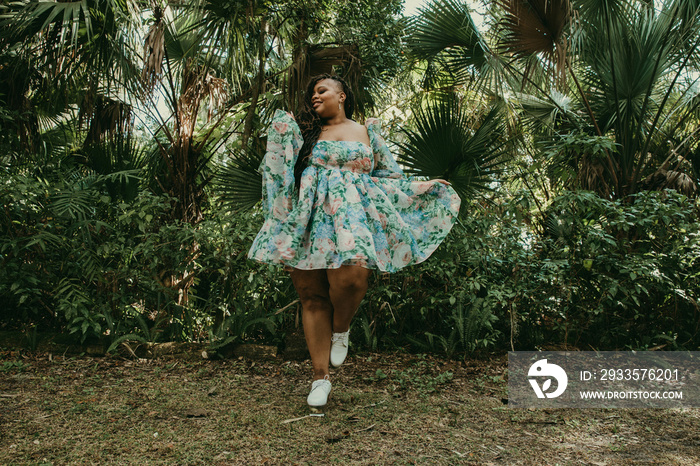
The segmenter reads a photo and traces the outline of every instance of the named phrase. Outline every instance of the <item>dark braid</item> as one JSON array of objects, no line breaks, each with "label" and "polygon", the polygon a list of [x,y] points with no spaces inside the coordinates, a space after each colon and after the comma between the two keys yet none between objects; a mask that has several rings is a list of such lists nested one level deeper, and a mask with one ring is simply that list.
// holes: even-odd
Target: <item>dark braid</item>
[{"label": "dark braid", "polygon": [[294,169],[295,185],[298,190],[300,185],[302,173],[308,165],[312,150],[318,141],[321,134],[324,122],[313,109],[311,102],[316,84],[320,81],[326,79],[331,79],[341,84],[343,93],[347,96],[344,102],[345,114],[347,118],[352,119],[355,105],[353,93],[347,83],[341,78],[337,76],[328,74],[322,74],[313,77],[308,84],[304,98],[304,104],[296,119],[301,131],[304,142],[301,149]]}]

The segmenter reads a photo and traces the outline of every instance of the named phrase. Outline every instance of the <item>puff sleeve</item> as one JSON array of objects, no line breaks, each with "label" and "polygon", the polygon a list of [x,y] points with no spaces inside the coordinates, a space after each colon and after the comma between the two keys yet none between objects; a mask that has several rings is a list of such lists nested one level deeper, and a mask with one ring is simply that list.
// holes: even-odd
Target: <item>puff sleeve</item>
[{"label": "puff sleeve", "polygon": [[374,167],[371,176],[381,178],[406,178],[403,171],[399,166],[392,155],[384,139],[380,134],[381,126],[381,121],[375,118],[367,119],[366,125],[371,144],[374,160]]},{"label": "puff sleeve", "polygon": [[268,132],[266,154],[258,170],[262,175],[262,201],[266,219],[284,220],[292,209],[294,201],[294,169],[303,141],[299,127],[291,114],[277,109]]}]

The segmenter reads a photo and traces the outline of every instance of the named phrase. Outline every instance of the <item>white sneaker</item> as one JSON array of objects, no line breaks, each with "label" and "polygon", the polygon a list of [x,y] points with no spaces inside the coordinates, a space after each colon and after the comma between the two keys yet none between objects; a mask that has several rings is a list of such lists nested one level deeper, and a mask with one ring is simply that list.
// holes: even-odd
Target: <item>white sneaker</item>
[{"label": "white sneaker", "polygon": [[330,354],[330,362],[333,367],[338,367],[342,365],[348,353],[349,331],[346,332],[334,333],[332,335]]},{"label": "white sneaker", "polygon": [[317,408],[325,406],[326,404],[332,388],[331,384],[326,375],[326,378],[313,381],[311,390],[307,398],[307,402],[309,406],[313,408]]}]

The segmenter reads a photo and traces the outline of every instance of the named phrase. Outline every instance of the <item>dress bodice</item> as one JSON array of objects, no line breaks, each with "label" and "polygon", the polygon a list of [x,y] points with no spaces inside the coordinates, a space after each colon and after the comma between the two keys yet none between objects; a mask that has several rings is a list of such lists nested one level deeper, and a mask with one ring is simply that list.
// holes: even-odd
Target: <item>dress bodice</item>
[{"label": "dress bodice", "polygon": [[373,157],[372,148],[366,144],[358,141],[345,141],[319,140],[313,148],[310,161],[310,165],[326,168],[336,168],[357,173],[370,174],[373,168]]}]

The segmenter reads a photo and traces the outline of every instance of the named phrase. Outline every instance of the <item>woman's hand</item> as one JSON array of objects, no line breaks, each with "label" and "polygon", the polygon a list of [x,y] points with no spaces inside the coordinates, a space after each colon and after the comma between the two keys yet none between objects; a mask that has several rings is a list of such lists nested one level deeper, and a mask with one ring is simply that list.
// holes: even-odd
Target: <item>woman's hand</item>
[{"label": "woman's hand", "polygon": [[447,181],[440,179],[435,179],[432,181],[436,181],[447,186],[451,186],[451,183]]}]

